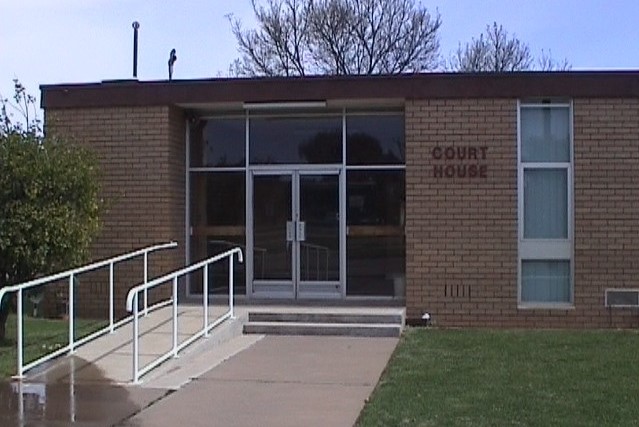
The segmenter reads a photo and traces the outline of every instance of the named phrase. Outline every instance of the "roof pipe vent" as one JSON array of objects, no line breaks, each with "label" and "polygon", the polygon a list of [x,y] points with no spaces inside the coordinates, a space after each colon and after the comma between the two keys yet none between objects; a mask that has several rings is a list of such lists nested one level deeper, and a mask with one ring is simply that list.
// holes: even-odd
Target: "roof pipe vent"
[{"label": "roof pipe vent", "polygon": [[132,24],[132,27],[134,31],[133,46],[133,78],[137,79],[137,73],[138,51],[138,30],[140,26],[139,22],[135,20]]}]

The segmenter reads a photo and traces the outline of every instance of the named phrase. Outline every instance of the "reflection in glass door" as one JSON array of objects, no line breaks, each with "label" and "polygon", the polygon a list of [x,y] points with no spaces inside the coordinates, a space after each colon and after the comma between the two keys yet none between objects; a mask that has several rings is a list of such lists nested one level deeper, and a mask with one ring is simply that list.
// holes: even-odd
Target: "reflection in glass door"
[{"label": "reflection in glass door", "polygon": [[254,281],[263,283],[264,290],[270,293],[287,294],[292,295],[293,240],[290,235],[291,221],[293,213],[292,182],[292,174],[284,175],[254,175],[253,186],[253,270]]},{"label": "reflection in glass door", "polygon": [[340,226],[339,173],[289,171],[253,173],[253,243],[252,247],[253,271],[253,294],[262,297],[298,298],[317,298],[338,297],[342,295],[340,283]]},{"label": "reflection in glass door", "polygon": [[298,231],[302,231],[304,235],[298,236],[298,296],[302,297],[339,296],[340,292],[339,281],[339,267],[340,263],[339,250],[339,175],[305,175],[299,175]]}]

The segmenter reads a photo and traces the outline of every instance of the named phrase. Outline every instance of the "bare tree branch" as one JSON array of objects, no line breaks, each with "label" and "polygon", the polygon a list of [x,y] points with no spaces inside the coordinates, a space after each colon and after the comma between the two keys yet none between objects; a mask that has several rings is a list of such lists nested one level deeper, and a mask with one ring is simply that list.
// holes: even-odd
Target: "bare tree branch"
[{"label": "bare tree branch", "polygon": [[515,34],[510,35],[503,27],[494,22],[492,26],[488,25],[485,31],[477,39],[473,38],[470,42],[464,45],[460,45],[450,61],[449,68],[454,71],[467,72],[507,72],[531,70],[553,71],[570,69],[570,64],[565,59],[561,62],[556,61],[542,50],[541,56],[536,60],[527,44],[517,38]]},{"label": "bare tree branch", "polygon": [[258,24],[257,29],[244,29],[239,21],[230,19],[232,29],[237,40],[241,58],[231,65],[230,70],[236,75],[287,75],[326,74],[369,74],[415,72],[434,69],[439,61],[439,47],[438,32],[441,22],[439,14],[432,15],[415,0],[265,0],[264,6],[253,0],[254,11]]},{"label": "bare tree branch", "polygon": [[287,0],[283,1],[269,0],[266,6],[259,5],[256,0],[252,0],[253,9],[259,25],[259,29],[244,30],[239,20],[230,17],[231,27],[238,44],[238,48],[242,54],[241,60],[234,62],[231,67],[237,75],[264,75],[268,76],[281,75],[302,75],[306,74],[305,66],[306,58],[305,42],[307,30],[306,11],[302,0]]},{"label": "bare tree branch", "polygon": [[537,61],[537,68],[542,71],[569,71],[572,67],[572,66],[565,57],[563,60],[555,60],[552,56],[550,50],[547,52],[543,50]]}]

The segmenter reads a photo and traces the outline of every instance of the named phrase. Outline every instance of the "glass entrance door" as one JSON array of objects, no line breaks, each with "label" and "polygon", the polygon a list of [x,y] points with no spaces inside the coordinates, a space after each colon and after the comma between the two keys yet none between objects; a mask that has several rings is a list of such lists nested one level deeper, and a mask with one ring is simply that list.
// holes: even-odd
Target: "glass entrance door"
[{"label": "glass entrance door", "polygon": [[270,175],[253,175],[253,242],[252,249],[254,293],[263,293],[267,296],[282,297],[294,297],[293,278],[293,255],[294,251],[291,226],[293,215],[293,174],[284,174]]},{"label": "glass entrance door", "polygon": [[335,298],[343,295],[340,277],[340,204],[339,199],[340,177],[338,171],[303,171],[293,170],[284,172],[254,172],[252,193],[253,211],[253,240],[252,245],[253,295],[259,297],[290,298]]},{"label": "glass entrance door", "polygon": [[299,232],[297,236],[298,279],[297,284],[298,297],[305,298],[340,296],[340,240],[339,175],[320,175],[298,174],[299,183],[297,228]]}]

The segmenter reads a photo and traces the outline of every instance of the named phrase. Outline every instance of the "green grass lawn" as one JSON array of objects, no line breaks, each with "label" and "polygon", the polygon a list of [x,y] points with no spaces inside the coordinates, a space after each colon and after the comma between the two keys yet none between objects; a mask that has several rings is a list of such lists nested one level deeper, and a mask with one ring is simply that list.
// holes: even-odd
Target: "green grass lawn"
[{"label": "green grass lawn", "polygon": [[371,399],[360,416],[358,426],[622,426],[639,425],[639,331],[507,331],[408,329],[395,352]]},{"label": "green grass lawn", "polygon": [[[24,357],[24,363],[28,363],[67,344],[68,340],[68,321],[36,318],[25,316],[24,327],[24,342],[25,346]],[[7,340],[0,342],[0,378],[7,378],[17,373],[17,363],[16,334],[17,328],[15,315],[11,315],[7,321],[6,332]],[[75,338],[78,339],[98,330],[108,324],[108,322],[82,319],[77,319],[75,326]]]}]

